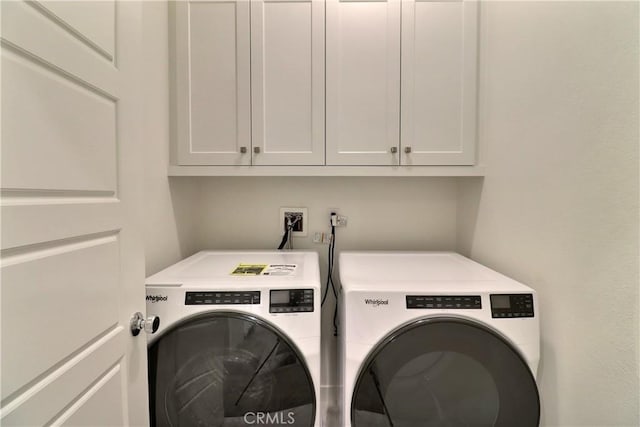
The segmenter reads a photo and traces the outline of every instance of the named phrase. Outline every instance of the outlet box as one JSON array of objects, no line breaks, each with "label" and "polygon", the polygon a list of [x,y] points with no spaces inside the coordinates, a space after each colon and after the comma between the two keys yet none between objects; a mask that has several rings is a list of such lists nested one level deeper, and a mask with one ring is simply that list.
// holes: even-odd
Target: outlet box
[{"label": "outlet box", "polygon": [[[329,210],[330,214],[330,223],[332,226],[339,227],[347,227],[348,217],[341,215],[338,213],[338,209],[334,208],[333,208]],[[331,213],[336,215],[335,220],[331,217]]]},{"label": "outlet box", "polygon": [[308,212],[307,208],[291,207],[281,207],[280,210],[279,222],[280,226],[280,230],[284,231],[287,224],[288,224],[288,220],[295,221],[292,233],[292,237],[306,237],[307,235]]},{"label": "outlet box", "polygon": [[330,244],[332,240],[332,236],[331,233],[327,232],[315,232],[313,238],[313,242],[319,244]]}]

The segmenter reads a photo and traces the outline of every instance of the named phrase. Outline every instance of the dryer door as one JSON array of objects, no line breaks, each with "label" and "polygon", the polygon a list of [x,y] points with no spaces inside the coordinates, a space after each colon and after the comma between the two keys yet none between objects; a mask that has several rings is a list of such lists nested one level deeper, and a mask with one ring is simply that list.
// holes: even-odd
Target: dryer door
[{"label": "dryer door", "polygon": [[313,426],[316,412],[316,398],[311,376],[298,350],[283,334],[265,322],[250,316],[236,313],[216,312],[192,318],[180,324],[155,342],[149,350],[149,378],[151,417],[152,426],[213,426],[281,425]]},{"label": "dryer door", "polygon": [[352,400],[351,421],[353,427],[458,426],[538,426],[540,407],[536,383],[526,363],[513,347],[491,330],[473,322],[450,318],[441,318],[432,320],[421,320],[397,330],[383,341],[366,360],[357,380]]}]

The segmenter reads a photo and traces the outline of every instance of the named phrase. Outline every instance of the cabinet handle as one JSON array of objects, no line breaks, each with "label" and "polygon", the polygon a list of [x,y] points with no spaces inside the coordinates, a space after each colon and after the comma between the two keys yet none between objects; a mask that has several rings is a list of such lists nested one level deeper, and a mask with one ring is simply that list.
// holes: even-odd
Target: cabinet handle
[{"label": "cabinet handle", "polygon": [[410,146],[408,146],[404,148],[404,152],[407,154],[411,153],[411,151],[412,151]]},{"label": "cabinet handle", "polygon": [[247,153],[247,147],[243,146],[241,147],[240,148],[240,153],[243,154]]},{"label": "cabinet handle", "polygon": [[398,149],[398,148],[394,146],[390,148],[390,152],[393,154],[397,153]]},{"label": "cabinet handle", "polygon": [[260,147],[255,147],[254,146],[253,151],[255,154],[259,154],[260,152]]}]

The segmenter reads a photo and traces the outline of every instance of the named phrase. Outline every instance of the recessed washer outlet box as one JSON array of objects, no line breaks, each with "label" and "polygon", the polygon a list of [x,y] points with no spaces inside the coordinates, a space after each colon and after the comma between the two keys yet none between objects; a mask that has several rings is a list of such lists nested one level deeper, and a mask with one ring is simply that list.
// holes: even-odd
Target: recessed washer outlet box
[{"label": "recessed washer outlet box", "polygon": [[307,208],[293,207],[281,207],[279,218],[280,230],[284,231],[289,218],[293,221],[297,220],[294,225],[292,233],[293,237],[306,237],[308,232],[308,212]]}]

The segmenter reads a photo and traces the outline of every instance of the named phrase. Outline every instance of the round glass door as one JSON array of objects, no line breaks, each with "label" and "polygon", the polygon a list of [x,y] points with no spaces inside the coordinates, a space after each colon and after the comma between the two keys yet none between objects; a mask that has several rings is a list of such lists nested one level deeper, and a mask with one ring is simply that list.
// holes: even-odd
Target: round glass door
[{"label": "round glass door", "polygon": [[387,337],[372,353],[365,362],[357,380],[352,401],[351,422],[353,427],[480,426],[538,426],[540,407],[536,383],[525,361],[507,342],[489,329],[475,323],[458,319],[441,319],[419,321],[404,327]]},{"label": "round glass door", "polygon": [[155,342],[149,349],[149,379],[151,415],[152,426],[226,426],[275,425],[314,426],[316,401],[314,388],[308,369],[294,345],[273,327],[251,316],[234,313],[217,312],[194,318],[180,324]]}]

